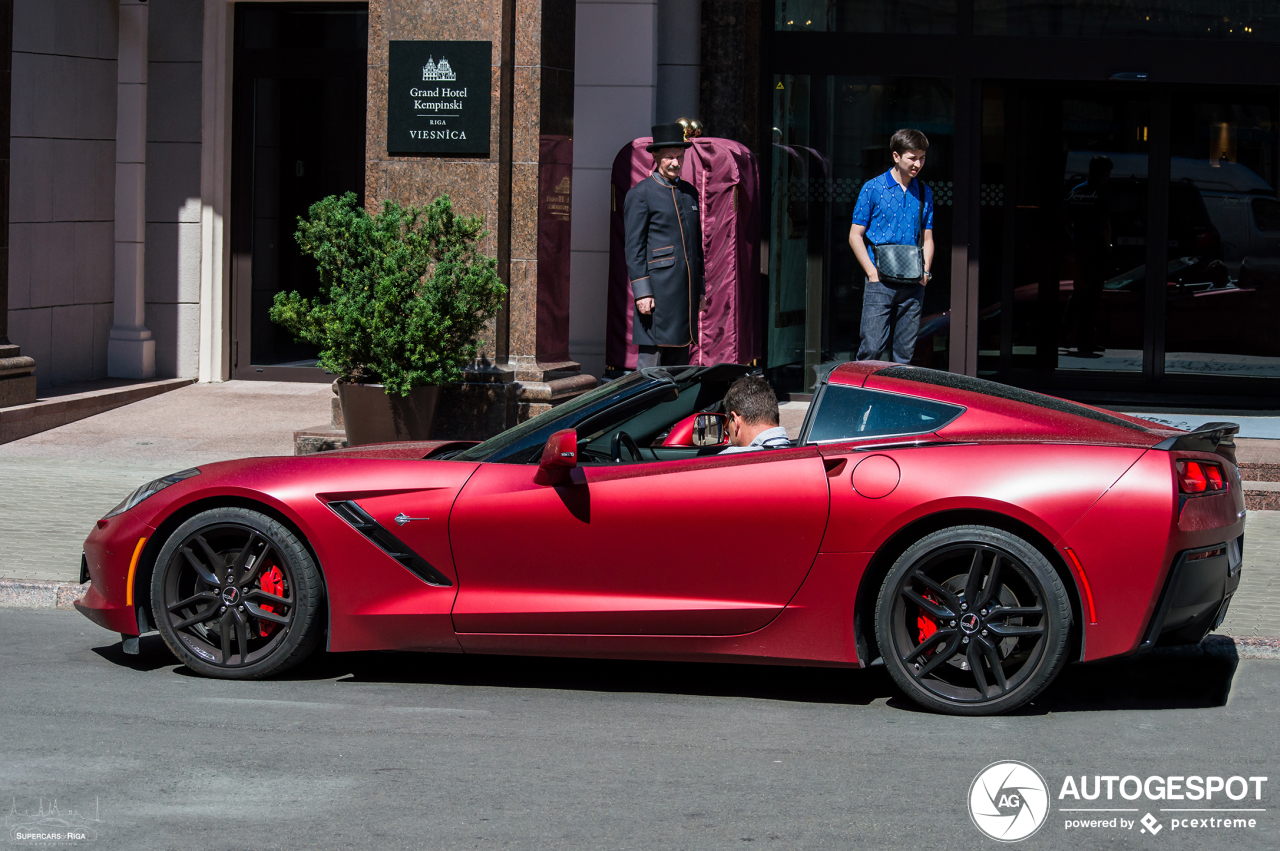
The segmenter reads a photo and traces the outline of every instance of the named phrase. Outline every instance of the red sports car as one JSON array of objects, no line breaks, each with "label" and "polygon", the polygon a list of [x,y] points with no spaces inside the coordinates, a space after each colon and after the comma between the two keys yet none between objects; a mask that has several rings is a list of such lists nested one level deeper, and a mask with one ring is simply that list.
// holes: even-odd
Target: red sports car
[{"label": "red sports car", "polygon": [[746,366],[641,369],[481,443],[403,443],[362,447],[310,457],[243,459],[178,472],[142,487],[101,520],[86,540],[83,572],[93,585],[77,608],[136,649],[137,636],[155,628],[184,665],[207,676],[231,678],[267,677],[298,663],[324,641],[331,652],[382,649],[865,667],[882,663],[912,700],[937,711],[974,715],[1010,711],[1043,690],[1067,662],[1123,655],[1159,644],[1196,643],[1221,621],[1240,578],[1244,506],[1230,423],[1190,433],[1161,429],[1141,420],[961,375],[871,361],[836,366],[824,378],[793,445],[724,456],[724,393]]}]

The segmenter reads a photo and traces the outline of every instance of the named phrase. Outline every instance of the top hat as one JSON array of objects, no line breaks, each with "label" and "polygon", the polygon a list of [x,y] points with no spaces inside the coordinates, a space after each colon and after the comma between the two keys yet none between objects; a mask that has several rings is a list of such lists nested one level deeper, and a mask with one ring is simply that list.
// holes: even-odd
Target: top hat
[{"label": "top hat", "polygon": [[693,143],[685,139],[685,130],[679,122],[660,124],[652,127],[652,142],[647,147],[648,152],[655,152],[664,148],[686,148],[691,147]]}]

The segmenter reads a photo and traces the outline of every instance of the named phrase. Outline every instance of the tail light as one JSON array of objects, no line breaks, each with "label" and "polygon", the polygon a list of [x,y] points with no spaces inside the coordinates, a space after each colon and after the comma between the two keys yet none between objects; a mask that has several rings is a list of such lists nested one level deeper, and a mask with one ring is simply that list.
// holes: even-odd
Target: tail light
[{"label": "tail light", "polygon": [[1227,490],[1227,480],[1221,466],[1215,463],[1197,460],[1178,460],[1176,465],[1181,493],[1191,495],[1218,493]]},{"label": "tail light", "polygon": [[1221,243],[1219,234],[1216,230],[1198,231],[1194,236],[1193,241],[1195,249],[1203,251],[1218,248]]}]

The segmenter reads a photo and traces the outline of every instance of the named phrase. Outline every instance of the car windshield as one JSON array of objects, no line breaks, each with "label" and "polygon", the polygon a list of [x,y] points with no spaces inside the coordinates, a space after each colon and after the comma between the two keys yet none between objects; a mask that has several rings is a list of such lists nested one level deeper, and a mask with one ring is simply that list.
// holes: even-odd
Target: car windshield
[{"label": "car windshield", "polygon": [[482,443],[442,459],[504,463],[536,463],[548,438],[557,431],[572,428],[578,430],[579,464],[617,463],[612,457],[612,444],[620,431],[640,445],[641,460],[659,460],[688,454],[690,447],[678,447],[668,450],[658,445],[674,423],[696,412],[718,410],[731,383],[750,369],[744,365],[720,364],[707,367],[696,366],[639,370],[560,405]]},{"label": "car windshield", "polygon": [[541,447],[549,435],[560,429],[555,426],[563,422],[566,429],[578,420],[578,414],[612,397],[653,381],[636,370],[617,380],[603,384],[588,392],[517,425],[477,445],[451,456],[451,460],[474,461],[485,461],[499,455],[508,455],[509,451],[531,442]]}]

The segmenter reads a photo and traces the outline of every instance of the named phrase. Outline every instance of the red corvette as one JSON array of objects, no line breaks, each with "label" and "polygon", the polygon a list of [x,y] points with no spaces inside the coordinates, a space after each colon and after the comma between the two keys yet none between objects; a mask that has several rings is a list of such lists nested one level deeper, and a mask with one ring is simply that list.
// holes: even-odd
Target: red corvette
[{"label": "red corvette", "polygon": [[1070,661],[1120,656],[1159,644],[1196,643],[1220,622],[1239,583],[1244,510],[1231,423],[1189,433],[1159,429],[1141,420],[965,376],[865,361],[840,365],[825,376],[794,445],[724,456],[723,396],[745,367],[730,365],[643,370],[592,391],[482,443],[406,443],[369,446],[309,457],[244,459],[183,471],[142,486],[100,522],[87,539],[82,571],[93,585],[77,608],[136,648],[136,636],[155,628],[185,666],[215,678],[263,678],[297,663],[325,640],[331,652],[380,649],[846,666],[884,665],[911,699],[938,711],[975,715],[1007,711],[1033,698]]}]

